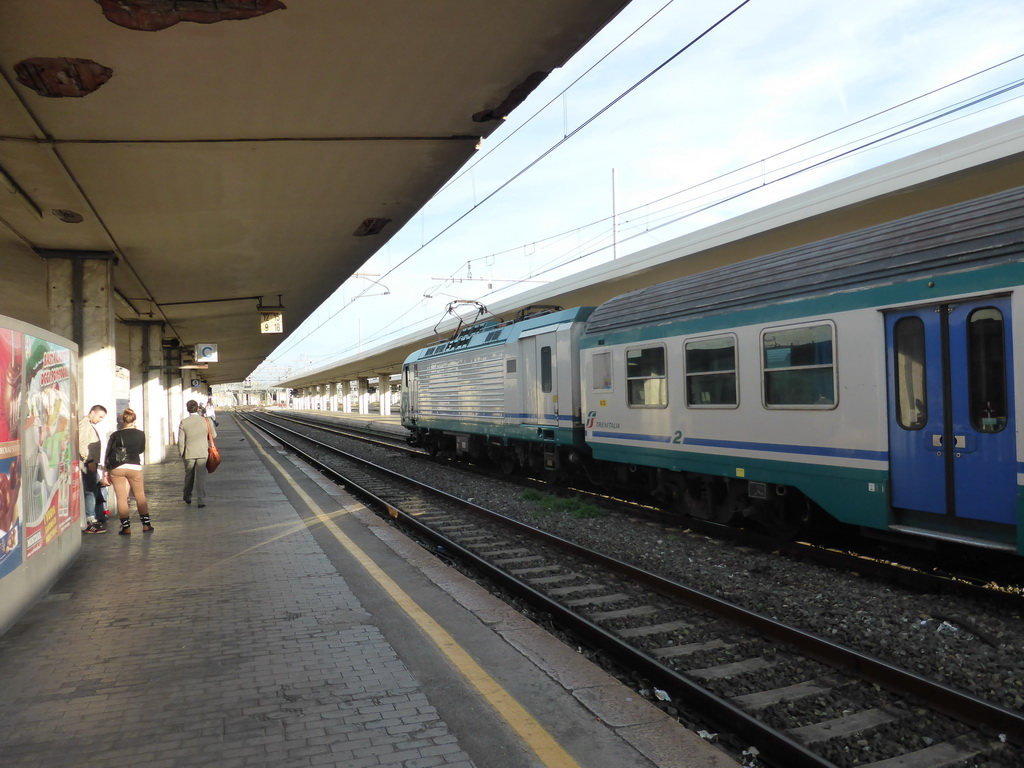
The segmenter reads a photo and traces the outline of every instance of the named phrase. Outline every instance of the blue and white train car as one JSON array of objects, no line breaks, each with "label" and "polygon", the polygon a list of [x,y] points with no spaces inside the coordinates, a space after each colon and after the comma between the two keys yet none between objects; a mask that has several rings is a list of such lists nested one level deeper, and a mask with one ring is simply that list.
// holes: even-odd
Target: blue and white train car
[{"label": "blue and white train car", "polygon": [[521,466],[558,472],[575,452],[585,451],[581,415],[578,343],[591,307],[528,314],[512,322],[484,322],[463,331],[451,339],[413,353],[403,364],[402,424],[410,430],[409,444],[476,458],[488,457],[509,473]]},{"label": "blue and white train car", "polygon": [[965,542],[1024,554],[1024,441],[1016,419],[1024,404],[1024,244],[1024,187],[636,291],[601,304],[590,316],[580,343],[586,437],[595,459],[672,500],[691,515],[716,520],[753,519],[778,532],[792,532],[817,508],[840,521],[868,528]]}]

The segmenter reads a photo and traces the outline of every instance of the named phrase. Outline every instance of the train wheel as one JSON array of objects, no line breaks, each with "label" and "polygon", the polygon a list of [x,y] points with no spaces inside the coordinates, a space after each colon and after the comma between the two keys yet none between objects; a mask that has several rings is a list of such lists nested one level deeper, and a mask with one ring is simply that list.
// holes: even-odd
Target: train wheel
[{"label": "train wheel", "polygon": [[[694,499],[695,503],[701,505],[703,514],[707,520],[723,525],[733,525],[738,517],[738,511],[741,505],[742,487],[738,483],[718,478],[713,478],[705,481],[703,494],[699,500]],[[692,483],[689,487],[692,494]]]},{"label": "train wheel", "polygon": [[498,463],[501,471],[504,475],[509,476],[515,473],[517,465],[517,460],[515,454],[510,451],[503,454],[500,458]]},{"label": "train wheel", "polygon": [[752,517],[758,525],[771,535],[781,539],[789,540],[795,538],[804,528],[810,519],[810,509],[804,497],[795,491],[771,499],[758,502],[757,508]]}]

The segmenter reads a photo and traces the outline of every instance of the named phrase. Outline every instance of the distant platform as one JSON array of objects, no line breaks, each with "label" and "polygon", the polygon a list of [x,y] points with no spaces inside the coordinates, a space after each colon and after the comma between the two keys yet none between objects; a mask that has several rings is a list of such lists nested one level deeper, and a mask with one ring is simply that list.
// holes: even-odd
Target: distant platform
[{"label": "distant platform", "polygon": [[379,431],[390,434],[407,435],[409,431],[401,425],[401,418],[399,414],[395,414],[384,416],[374,412],[364,414],[335,411],[308,409],[271,408],[263,410],[269,413],[275,413],[286,414],[291,413],[335,419],[341,422],[348,421],[359,428]]}]

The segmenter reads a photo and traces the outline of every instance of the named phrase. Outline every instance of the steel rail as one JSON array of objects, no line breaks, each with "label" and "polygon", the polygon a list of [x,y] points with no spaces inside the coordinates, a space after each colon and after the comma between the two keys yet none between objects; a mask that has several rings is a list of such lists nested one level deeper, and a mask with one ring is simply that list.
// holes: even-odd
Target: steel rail
[{"label": "steel rail", "polygon": [[[718,729],[732,732],[757,745],[763,756],[771,756],[771,761],[787,768],[836,768],[835,764],[817,755],[784,734],[765,725],[728,701],[704,689],[678,673],[626,644],[619,638],[432,529],[367,489],[361,487],[320,460],[272,433],[274,437],[322,472],[345,483],[349,489],[357,489],[359,494],[382,506],[409,528],[440,545],[489,579],[527,601],[535,608],[556,617],[561,624],[594,647],[606,651],[621,664],[640,671],[655,680],[678,700],[686,702]],[[517,522],[438,489],[411,479],[334,448],[330,448],[346,459],[382,471],[396,480],[408,483],[449,503],[489,518],[511,523]],[[273,425],[278,429],[297,434],[285,427]],[[527,526],[521,527],[531,533],[537,530]],[[245,415],[246,419],[258,426],[262,425]],[[560,543],[571,543],[553,536]]]},{"label": "steel rail", "polygon": [[[352,461],[412,485],[486,519],[500,521],[503,525],[637,581],[654,591],[679,600],[692,607],[751,628],[772,639],[799,649],[802,654],[899,694],[917,699],[928,706],[988,734],[1001,736],[1011,743],[1024,746],[1024,715],[938,683],[871,656],[821,638],[749,610],[535,528],[329,446],[324,446]],[[821,768],[832,765],[784,735],[772,730],[722,698],[700,688],[677,672],[629,646],[610,633],[449,540],[370,492],[371,497],[407,525],[456,552],[497,582],[539,604],[600,648],[615,648],[615,656],[655,678],[673,681],[664,687],[703,712],[713,714],[708,719],[758,743],[758,748],[787,753],[785,766]],[[288,446],[332,476],[341,477],[337,472],[295,446]],[[308,440],[312,440],[281,426],[276,427]]]},{"label": "steel rail", "polygon": [[[627,500],[619,499],[618,503],[627,508],[626,513],[672,527],[683,526],[703,535],[767,551],[777,551],[789,556],[835,569],[850,569],[913,590],[966,597],[1011,610],[1024,610],[1024,595],[991,588],[989,576],[981,584],[962,574],[944,575],[926,570],[929,566],[914,565],[912,561],[903,565],[891,562],[891,558],[841,551],[829,544],[806,543],[782,540],[746,529],[659,510],[644,509],[639,511]],[[429,457],[424,451],[409,448],[405,445],[349,433],[345,428],[337,429],[317,420],[272,413],[266,415],[272,418],[321,429],[345,437],[399,450],[412,455]],[[465,470],[480,472],[485,476],[496,476],[477,465],[466,465]],[[593,489],[570,487],[570,491],[590,496],[596,495]],[[517,482],[516,478],[501,476],[503,482]]]}]

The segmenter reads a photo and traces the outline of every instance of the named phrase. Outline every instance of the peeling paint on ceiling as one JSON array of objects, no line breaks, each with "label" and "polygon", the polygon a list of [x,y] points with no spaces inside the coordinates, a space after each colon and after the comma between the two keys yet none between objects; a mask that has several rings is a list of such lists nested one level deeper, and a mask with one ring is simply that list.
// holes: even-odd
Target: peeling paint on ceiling
[{"label": "peeling paint on ceiling", "polygon": [[14,70],[20,83],[30,88],[40,95],[53,98],[68,97],[82,97],[93,92],[109,80],[113,73],[113,70],[89,59],[71,58],[67,57],[55,58],[34,57],[20,61],[14,65]]},{"label": "peeling paint on ceiling", "polygon": [[260,16],[286,7],[283,2],[276,0],[96,0],[106,18],[113,23],[126,28],[141,31],[159,31],[183,21],[206,24],[232,20],[244,20]]}]

